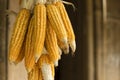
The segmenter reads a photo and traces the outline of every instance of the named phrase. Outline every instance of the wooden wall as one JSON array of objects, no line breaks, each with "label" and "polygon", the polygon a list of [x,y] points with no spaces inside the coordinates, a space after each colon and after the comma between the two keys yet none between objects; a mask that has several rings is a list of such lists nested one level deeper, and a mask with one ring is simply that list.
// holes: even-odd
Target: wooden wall
[{"label": "wooden wall", "polygon": [[106,0],[108,1],[107,6],[107,13],[108,11],[107,16],[107,21],[108,19],[107,23],[105,36],[106,44],[105,43],[106,49],[106,56],[105,69],[106,69],[105,71],[106,75],[106,79],[104,80],[114,80],[112,79],[116,80],[120,80],[120,7],[119,5],[120,1],[118,0]]}]

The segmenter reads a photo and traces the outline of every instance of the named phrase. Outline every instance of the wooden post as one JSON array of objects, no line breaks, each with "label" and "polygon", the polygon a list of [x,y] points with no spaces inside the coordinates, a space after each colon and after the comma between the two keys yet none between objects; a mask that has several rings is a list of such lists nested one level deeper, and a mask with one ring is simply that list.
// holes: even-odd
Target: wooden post
[{"label": "wooden post", "polygon": [[95,42],[94,49],[94,53],[95,51],[94,56],[95,61],[94,59],[95,65],[95,80],[105,80],[103,78],[104,76],[103,71],[104,73],[103,66],[103,61],[104,63],[103,57],[103,53],[104,55],[103,50],[103,31],[104,33],[103,28],[104,28],[103,23],[103,4],[102,0],[94,0],[94,41],[95,39],[94,44]]},{"label": "wooden post", "polygon": [[0,0],[0,80],[7,80],[7,24],[6,15],[4,15],[5,13],[6,8],[7,10],[7,0]]},{"label": "wooden post", "polygon": [[86,10],[85,20],[83,21],[85,21],[84,24],[86,24],[82,27],[85,27],[86,25],[86,29],[87,33],[86,31],[87,35],[87,44],[88,42],[87,47],[87,52],[88,56],[87,54],[88,58],[88,66],[87,64],[88,68],[88,79],[86,80],[94,80],[94,40],[93,33],[94,35],[93,31],[94,29],[93,25],[94,27],[93,22],[93,0],[86,0],[86,6],[85,4],[86,8],[85,10]]}]

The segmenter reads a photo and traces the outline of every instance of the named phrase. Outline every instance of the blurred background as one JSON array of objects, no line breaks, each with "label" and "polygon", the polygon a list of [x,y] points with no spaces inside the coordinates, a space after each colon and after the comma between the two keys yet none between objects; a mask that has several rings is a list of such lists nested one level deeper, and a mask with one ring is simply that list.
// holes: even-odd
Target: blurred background
[{"label": "blurred background", "polygon": [[[75,11],[71,5],[65,5],[72,23],[76,37],[77,47],[77,49],[75,53],[75,56],[70,55],[72,54],[66,55],[62,55],[62,59],[59,62],[59,67],[56,68],[56,76],[55,80],[120,80],[120,5],[119,7],[120,0],[65,0],[71,2],[75,5],[76,9]],[[15,10],[13,11],[18,12],[19,10],[19,1],[17,0],[0,0],[0,80],[27,80],[26,76],[26,72],[22,61],[20,64],[16,65],[10,65],[10,64],[7,59],[7,55],[8,49],[7,50],[10,34],[11,34],[12,26],[15,20],[15,16],[13,15],[7,16],[5,12],[6,9]]]}]

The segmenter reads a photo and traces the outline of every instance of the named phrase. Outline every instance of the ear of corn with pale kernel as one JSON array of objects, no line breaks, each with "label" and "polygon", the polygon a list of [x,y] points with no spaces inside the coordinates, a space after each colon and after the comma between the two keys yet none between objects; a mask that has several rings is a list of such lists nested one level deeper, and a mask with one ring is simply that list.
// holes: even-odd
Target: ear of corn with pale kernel
[{"label": "ear of corn with pale kernel", "polygon": [[75,35],[73,30],[72,25],[71,23],[68,15],[64,5],[62,2],[63,1],[59,1],[55,3],[55,4],[59,11],[61,15],[62,19],[64,23],[67,34],[68,38],[68,43],[69,43],[73,53],[75,52],[76,48]]},{"label": "ear of corn with pale kernel", "polygon": [[25,66],[28,72],[30,72],[35,64],[34,51],[34,40],[33,35],[34,37],[33,33],[34,27],[34,15],[31,19],[30,23],[28,27],[28,30],[26,39],[25,52]]},{"label": "ear of corn with pale kernel", "polygon": [[36,63],[38,60],[41,55],[42,50],[44,46],[45,35],[46,31],[46,8],[44,4],[36,4],[34,9],[35,23],[34,35],[35,45],[34,44],[35,50],[35,57]]},{"label": "ear of corn with pale kernel", "polygon": [[55,5],[51,4],[49,4],[46,6],[47,10],[47,15],[51,25],[52,25],[52,27],[54,30],[56,34],[58,39],[64,43],[66,44],[67,42],[67,35],[62,19],[60,13]]},{"label": "ear of corn with pale kernel", "polygon": [[47,25],[46,34],[45,45],[46,49],[48,52],[49,58],[50,56],[51,61],[55,62],[58,61],[60,57],[59,52],[59,51],[57,43],[57,38],[55,33],[53,29],[52,28],[51,24],[50,24],[48,20]]},{"label": "ear of corn with pale kernel", "polygon": [[20,53],[20,49],[21,50],[24,39],[26,32],[29,20],[30,16],[30,11],[26,9],[21,9],[19,13],[18,14],[16,21],[14,25],[14,29],[12,35],[9,48],[9,60],[12,62],[14,62],[18,57]]},{"label": "ear of corn with pale kernel", "polygon": [[43,80],[54,80],[53,74],[54,75],[52,72],[52,69],[51,64],[43,63],[41,67],[42,74],[43,76]]}]

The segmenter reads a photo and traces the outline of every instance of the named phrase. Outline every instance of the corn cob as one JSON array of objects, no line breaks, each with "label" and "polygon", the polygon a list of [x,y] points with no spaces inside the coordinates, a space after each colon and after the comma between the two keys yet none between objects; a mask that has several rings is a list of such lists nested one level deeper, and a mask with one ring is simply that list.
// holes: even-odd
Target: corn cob
[{"label": "corn cob", "polygon": [[20,52],[24,39],[27,28],[28,23],[29,21],[30,15],[30,11],[31,7],[33,4],[33,0],[25,1],[27,0],[22,0],[21,9],[17,16],[16,22],[15,22],[12,35],[9,47],[9,59],[11,62],[15,62],[15,61],[20,53]]},{"label": "corn cob", "polygon": [[37,64],[36,64],[32,70],[28,73],[28,80],[39,80],[39,68]]},{"label": "corn cob", "polygon": [[28,30],[26,39],[25,52],[25,66],[28,72],[30,72],[35,64],[34,53],[34,40],[33,35],[34,37],[33,33],[34,27],[34,17],[32,17],[30,21],[30,23],[28,27]]},{"label": "corn cob", "polygon": [[47,25],[46,34],[45,45],[48,52],[49,57],[51,61],[55,62],[59,60],[60,56],[59,53],[59,51],[57,43],[57,38],[55,33],[53,29],[52,28],[51,24],[50,24],[48,20]]},{"label": "corn cob", "polygon": [[14,63],[17,64],[23,60],[25,55],[25,39],[22,46],[22,47],[18,56]]},{"label": "corn cob", "polygon": [[49,4],[45,7],[47,8],[47,12],[48,18],[50,22],[50,24],[53,26],[51,26],[54,30],[56,34],[58,39],[65,44],[67,44],[67,34],[63,23],[62,19],[60,15],[60,13],[55,5],[51,4]]},{"label": "corn cob", "polygon": [[14,25],[14,29],[12,35],[9,48],[9,60],[12,62],[14,62],[18,57],[20,53],[20,52],[23,42],[27,28],[28,23],[30,16],[30,11],[29,10],[24,8],[23,10],[22,8],[18,14],[16,21]]},{"label": "corn cob", "polygon": [[59,1],[54,4],[57,6],[57,7],[61,15],[62,19],[64,23],[67,34],[68,38],[68,43],[69,43],[73,53],[75,52],[76,48],[75,35],[73,30],[72,25],[71,23],[68,15],[64,5],[62,2],[63,1]]},{"label": "corn cob", "polygon": [[45,35],[46,31],[46,8],[44,4],[38,4],[40,3],[36,4],[34,9],[35,23],[34,35],[35,37],[34,36],[35,43],[34,48],[35,46],[35,53],[34,51],[35,55],[35,61],[37,62],[39,58],[41,55],[42,50],[44,46]]}]

